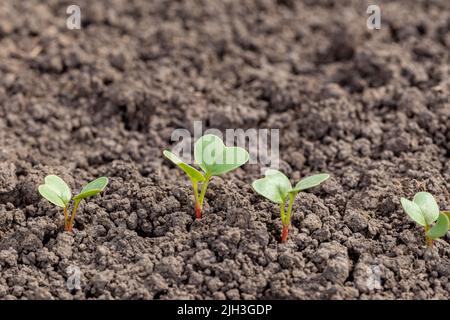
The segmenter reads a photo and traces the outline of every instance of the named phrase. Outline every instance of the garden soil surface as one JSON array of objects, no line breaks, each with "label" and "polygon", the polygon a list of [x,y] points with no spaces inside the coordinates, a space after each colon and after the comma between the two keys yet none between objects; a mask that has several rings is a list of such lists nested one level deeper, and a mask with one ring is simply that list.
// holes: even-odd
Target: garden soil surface
[{"label": "garden soil surface", "polygon": [[[82,30],[66,29],[66,7],[76,1],[1,0],[0,11],[0,299],[446,299],[450,298],[450,244],[448,236],[427,249],[422,230],[403,211],[398,200],[425,190],[435,195],[441,209],[450,209],[450,1],[379,1],[382,17],[380,31],[366,28],[368,2],[356,0],[152,1],[143,0],[77,1],[81,9]],[[172,148],[171,132],[178,128],[193,130],[193,121],[202,121],[204,128],[280,129],[281,170],[295,182],[309,173],[328,172],[332,177],[323,185],[297,197],[288,242],[279,244],[281,223],[277,206],[253,192],[250,183],[261,176],[261,166],[253,164],[213,179],[206,195],[204,218],[195,222],[191,186],[185,175],[162,156],[162,149]],[[73,233],[63,232],[63,212],[40,197],[36,189],[47,174],[59,174],[76,192],[87,182],[99,176],[110,176],[110,183],[104,193],[81,204]],[[67,288],[77,267],[80,272],[80,288]]]}]

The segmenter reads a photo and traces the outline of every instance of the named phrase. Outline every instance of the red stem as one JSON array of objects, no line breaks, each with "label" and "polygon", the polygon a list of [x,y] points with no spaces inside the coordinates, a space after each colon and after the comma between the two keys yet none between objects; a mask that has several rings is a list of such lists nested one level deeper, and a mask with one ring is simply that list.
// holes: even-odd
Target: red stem
[{"label": "red stem", "polygon": [[197,203],[196,202],[195,211],[196,215],[196,219],[200,219],[202,218],[202,214],[200,205]]},{"label": "red stem", "polygon": [[288,236],[289,226],[290,225],[283,225],[282,232],[281,241],[282,243],[286,242]]}]

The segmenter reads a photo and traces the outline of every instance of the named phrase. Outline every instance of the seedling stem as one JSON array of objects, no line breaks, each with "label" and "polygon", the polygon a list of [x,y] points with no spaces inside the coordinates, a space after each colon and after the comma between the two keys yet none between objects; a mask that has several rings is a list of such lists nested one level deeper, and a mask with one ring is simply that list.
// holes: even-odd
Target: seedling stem
[{"label": "seedling stem", "polygon": [[430,229],[430,225],[426,225],[425,228],[425,233],[426,245],[430,247],[433,247],[433,239],[428,236],[427,234],[431,228]]},{"label": "seedling stem", "polygon": [[286,242],[288,236],[289,226],[290,225],[283,225],[282,232],[281,241],[282,243]]},{"label": "seedling stem", "polygon": [[198,199],[198,210],[196,207],[196,217],[199,219],[201,219],[202,215],[201,211],[202,211],[204,200],[206,192],[211,176],[210,174],[206,174],[205,176],[205,180],[202,184],[200,196],[199,194]]},{"label": "seedling stem", "polygon": [[194,195],[195,205],[195,210],[196,218],[199,219],[201,218],[201,211],[199,197],[198,193],[198,189],[197,182],[195,182],[193,181],[192,183]]},{"label": "seedling stem", "polygon": [[67,227],[69,222],[69,217],[67,207],[64,207],[64,217],[65,217],[64,221],[65,231],[67,231]]},{"label": "seedling stem", "polygon": [[[282,231],[281,242],[283,243],[287,240],[289,228],[290,227],[291,215],[294,202],[297,193],[292,192],[294,193],[289,193],[289,202],[287,212],[286,214],[285,210],[284,205],[280,205],[280,212],[282,219],[282,223],[283,227]],[[284,199],[283,204],[286,203]]]},{"label": "seedling stem", "polygon": [[72,232],[72,229],[76,215],[77,210],[81,200],[78,200],[78,199],[74,201],[74,206],[71,217],[70,218],[69,224],[66,227],[66,231]]}]

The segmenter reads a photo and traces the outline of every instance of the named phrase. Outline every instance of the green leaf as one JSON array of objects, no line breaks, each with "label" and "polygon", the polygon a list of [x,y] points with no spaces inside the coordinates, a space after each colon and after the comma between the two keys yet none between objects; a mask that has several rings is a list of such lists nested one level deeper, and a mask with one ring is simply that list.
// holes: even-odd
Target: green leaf
[{"label": "green leaf", "polygon": [[190,178],[194,183],[198,182],[202,182],[206,179],[205,178],[202,173],[197,170],[191,166],[185,163],[180,159],[173,153],[167,150],[163,151],[164,156],[184,171]]},{"label": "green leaf", "polygon": [[407,199],[403,198],[401,198],[401,203],[404,210],[410,217],[413,220],[422,226],[426,226],[427,224],[420,208],[417,204]]},{"label": "green leaf", "polygon": [[310,176],[305,178],[298,182],[293,190],[293,191],[297,192],[311,188],[319,185],[323,182],[327,180],[330,176],[329,174],[318,174],[316,175]]},{"label": "green leaf", "polygon": [[60,207],[64,208],[66,207],[66,203],[62,200],[56,192],[52,190],[49,186],[44,184],[45,185],[39,185],[38,190],[42,197],[43,197],[53,204]]},{"label": "green leaf", "polygon": [[74,200],[81,200],[98,194],[104,190],[107,185],[109,181],[107,177],[101,177],[87,184],[81,191],[78,195],[74,197]]},{"label": "green leaf", "polygon": [[72,194],[70,189],[66,182],[59,177],[55,175],[50,175],[45,178],[45,184],[47,185],[57,193],[63,201],[67,204],[69,203],[72,197]]},{"label": "green leaf", "polygon": [[441,211],[441,214],[447,215],[445,216],[448,218],[449,222],[449,230],[450,228],[450,211]]},{"label": "green leaf", "polygon": [[[52,203],[58,206],[64,207],[68,205],[72,197],[71,189],[68,186],[62,179],[55,175],[49,175],[45,177],[44,184],[38,187],[39,193],[45,198]],[[59,197],[59,200],[55,199]],[[60,205],[62,201],[63,205]]]},{"label": "green leaf", "polygon": [[438,219],[439,215],[439,208],[434,198],[430,193],[426,192],[418,192],[414,197],[413,202],[416,203],[419,207],[424,217],[427,224],[429,225],[436,221]]},{"label": "green leaf", "polygon": [[292,188],[291,184],[288,178],[284,174],[277,170],[270,169],[265,172],[265,177],[257,180],[252,183],[252,186],[257,193],[274,202],[279,204],[283,204],[289,192]]},{"label": "green leaf", "polygon": [[198,139],[194,147],[194,156],[196,162],[204,172],[210,175],[215,176],[223,174],[233,170],[241,166],[249,160],[249,155],[247,151],[239,147],[226,147],[220,138],[212,134],[208,134]]},{"label": "green leaf", "polygon": [[449,220],[446,214],[440,214],[435,225],[430,229],[427,233],[428,236],[433,239],[437,239],[442,237],[446,235],[446,234],[449,229]]}]

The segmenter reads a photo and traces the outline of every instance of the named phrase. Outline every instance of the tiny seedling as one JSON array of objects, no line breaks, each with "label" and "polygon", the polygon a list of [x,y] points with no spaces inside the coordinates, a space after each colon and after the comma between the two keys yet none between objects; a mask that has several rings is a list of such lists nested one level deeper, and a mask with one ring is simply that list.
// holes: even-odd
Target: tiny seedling
[{"label": "tiny seedling", "polygon": [[[208,133],[197,140],[194,147],[194,155],[195,163],[199,166],[203,173],[184,162],[171,152],[167,150],[163,151],[164,156],[184,171],[190,179],[192,183],[194,194],[196,219],[202,218],[202,210],[207,187],[210,180],[213,176],[219,176],[235,169],[241,166],[247,162],[249,158],[248,152],[242,148],[238,147],[227,147],[219,137]],[[201,183],[201,188],[199,192],[198,183]]]},{"label": "tiny seedling", "polygon": [[409,216],[413,220],[424,228],[426,243],[429,247],[433,245],[433,241],[446,235],[446,234],[449,229],[449,224],[450,212],[444,211],[440,212],[438,205],[433,196],[427,192],[419,192],[414,195],[413,201],[401,197],[401,203],[404,210]]},{"label": "tiny seedling", "polygon": [[[319,174],[307,177],[299,181],[293,189],[291,183],[291,182],[284,174],[277,170],[270,169],[265,172],[265,177],[254,181],[252,185],[255,191],[266,198],[276,203],[280,204],[280,213],[283,227],[282,231],[281,242],[285,242],[287,240],[289,227],[290,226],[292,209],[295,198],[299,192],[319,185],[331,176],[328,174]],[[287,198],[289,198],[289,202],[287,212],[285,210],[285,206]]]},{"label": "tiny seedling", "polygon": [[99,178],[91,182],[84,186],[79,194],[73,197],[74,204],[72,213],[70,218],[68,212],[69,206],[72,199],[72,193],[69,187],[62,179],[55,175],[50,175],[45,178],[45,183],[39,186],[38,190],[42,197],[43,197],[51,203],[55,205],[63,208],[65,217],[64,230],[71,232],[72,230],[77,210],[81,200],[97,195],[104,190],[108,183],[108,178],[104,177]]}]

